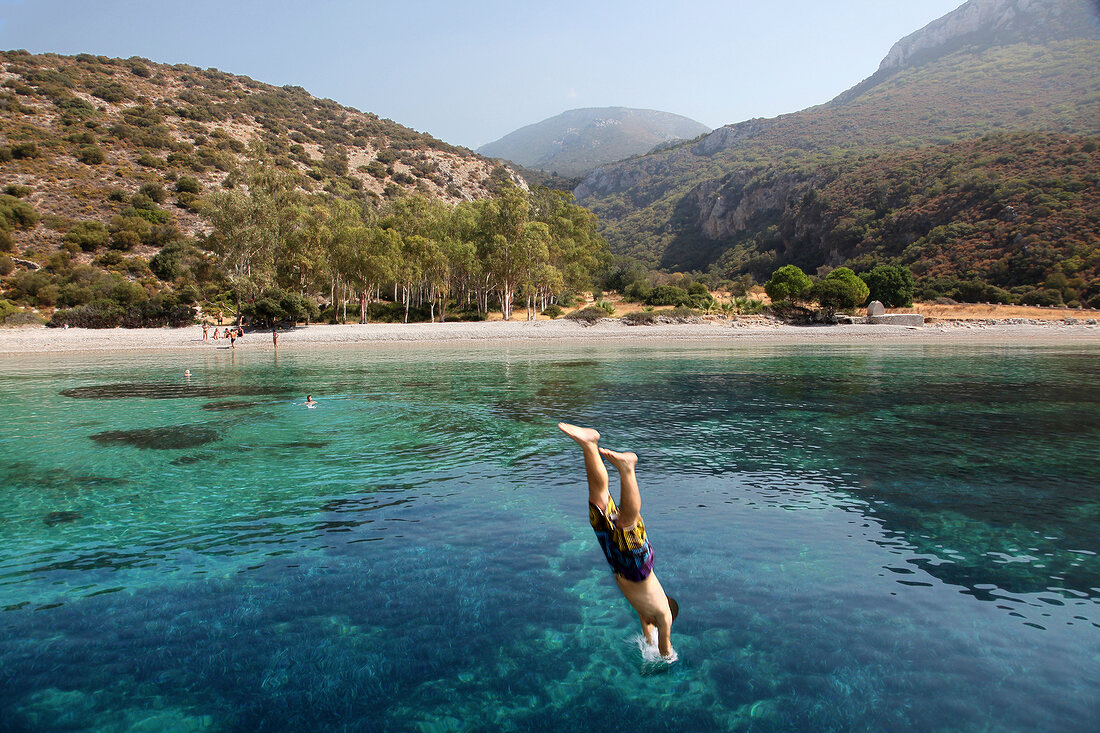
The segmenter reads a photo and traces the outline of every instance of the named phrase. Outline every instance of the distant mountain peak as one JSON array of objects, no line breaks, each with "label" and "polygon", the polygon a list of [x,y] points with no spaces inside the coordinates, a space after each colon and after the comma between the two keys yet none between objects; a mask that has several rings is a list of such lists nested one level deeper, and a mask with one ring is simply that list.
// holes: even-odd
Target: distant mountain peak
[{"label": "distant mountain peak", "polygon": [[651,151],[655,147],[674,141],[693,138],[710,131],[708,127],[683,116],[652,110],[617,107],[572,109],[535,124],[526,126],[478,149],[482,155],[505,159],[533,169],[570,176],[581,174],[599,166]]}]

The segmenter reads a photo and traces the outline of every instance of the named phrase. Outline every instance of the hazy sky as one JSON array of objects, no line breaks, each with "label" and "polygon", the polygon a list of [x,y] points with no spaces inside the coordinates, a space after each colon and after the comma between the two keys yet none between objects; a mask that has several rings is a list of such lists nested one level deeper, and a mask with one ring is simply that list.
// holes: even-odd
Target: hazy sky
[{"label": "hazy sky", "polygon": [[873,73],[893,43],[962,4],[962,0],[663,0],[559,0],[555,2],[483,0],[411,0],[388,2],[341,0],[302,2],[227,0],[0,0],[0,48],[65,54],[90,53],[216,68],[276,85],[297,84],[317,96],[387,117],[455,144],[476,148],[517,128],[577,107],[621,106],[654,109],[685,115],[712,127],[791,112],[826,101]]}]

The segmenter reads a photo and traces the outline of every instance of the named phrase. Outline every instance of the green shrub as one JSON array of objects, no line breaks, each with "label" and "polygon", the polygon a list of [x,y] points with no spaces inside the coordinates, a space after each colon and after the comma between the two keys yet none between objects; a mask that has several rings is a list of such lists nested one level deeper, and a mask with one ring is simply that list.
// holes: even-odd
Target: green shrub
[{"label": "green shrub", "polygon": [[14,263],[10,257],[6,255],[0,255],[0,276],[5,276],[9,274],[13,271],[15,266]]},{"label": "green shrub", "polygon": [[866,285],[862,291],[848,280],[825,278],[812,285],[808,292],[809,299],[817,302],[825,312],[832,313],[838,310],[849,310],[853,309],[862,302],[861,296],[865,296]]},{"label": "green shrub", "polygon": [[912,307],[915,282],[909,269],[903,266],[885,265],[880,265],[867,273],[863,273],[859,276],[867,283],[869,290],[869,300],[879,300],[887,307]]},{"label": "green shrub", "polygon": [[606,312],[607,316],[613,316],[615,312],[614,306],[608,301],[604,300],[600,300],[595,305]]},{"label": "green shrub", "polygon": [[181,207],[195,213],[201,213],[202,201],[200,197],[194,194],[184,192],[186,193],[179,193],[177,197],[177,204]]},{"label": "green shrub", "polygon": [[123,85],[117,82],[108,82],[95,87],[92,91],[92,95],[105,101],[111,103],[118,103],[130,98],[130,93]]},{"label": "green shrub", "polygon": [[18,310],[3,318],[2,322],[4,326],[12,327],[25,326],[40,326],[45,323],[45,319],[37,313],[22,310]]},{"label": "green shrub", "polygon": [[699,314],[692,308],[685,306],[678,306],[662,315],[675,320],[682,321],[694,320]]},{"label": "green shrub", "polygon": [[593,305],[570,313],[564,317],[568,319],[577,321],[585,325],[591,325],[608,316],[607,311],[600,307]]},{"label": "green shrub", "polygon": [[1028,305],[1032,305],[1045,306],[1049,307],[1062,305],[1064,301],[1062,292],[1059,290],[1047,288],[1045,289],[1035,289],[1023,295],[1020,299],[1021,304]]},{"label": "green shrub", "polygon": [[637,280],[626,286],[622,294],[626,299],[637,302],[647,302],[653,290],[652,285],[646,280]]},{"label": "green shrub", "polygon": [[16,143],[11,146],[11,156],[18,160],[21,158],[38,157],[38,145],[32,142],[23,142],[21,143]]},{"label": "green shrub", "polygon": [[627,325],[652,325],[656,323],[657,317],[657,313],[650,311],[636,311],[625,314],[622,318],[623,323]]},{"label": "green shrub", "polygon": [[30,194],[33,190],[31,187],[23,185],[14,184],[10,184],[5,187],[3,192],[8,195],[18,198],[22,198]]},{"label": "green shrub", "polygon": [[[138,190],[137,195],[147,197],[157,204],[163,203],[167,198],[167,193],[163,186],[157,183],[144,183]],[[151,208],[147,206],[145,207],[140,206],[136,203],[132,204],[138,208]]]},{"label": "green shrub", "polygon": [[644,301],[647,305],[656,306],[666,305],[679,306],[687,305],[690,301],[690,297],[687,291],[679,287],[668,285],[663,285],[652,289]]},{"label": "green shrub", "polygon": [[561,316],[564,312],[563,308],[557,304],[551,304],[541,312],[553,320]]},{"label": "green shrub", "polygon": [[140,165],[157,169],[163,169],[167,167],[167,162],[164,158],[159,158],[147,152],[144,152],[139,155],[136,162]]},{"label": "green shrub", "polygon": [[[252,322],[269,327],[279,323],[293,323],[318,319],[320,312],[318,306],[298,293],[293,293],[277,288],[270,288],[253,302],[245,305],[241,310]],[[352,310],[349,304],[349,317]]]},{"label": "green shrub", "polygon": [[826,277],[827,280],[838,280],[848,284],[855,292],[856,302],[852,307],[865,303],[870,292],[869,288],[864,281],[860,278],[850,269],[846,267],[840,267],[830,272]]},{"label": "green shrub", "polygon": [[0,194],[0,229],[10,229],[29,230],[34,228],[39,223],[39,216],[32,206],[16,197],[5,194]]},{"label": "green shrub", "polygon": [[95,145],[87,145],[80,148],[76,157],[83,163],[90,165],[98,165],[106,162],[106,154],[101,148]]},{"label": "green shrub", "polygon": [[793,265],[787,265],[775,271],[765,285],[765,291],[773,303],[798,303],[804,301],[812,285],[811,279],[799,268]]},{"label": "green shrub", "polygon": [[109,245],[112,249],[119,250],[128,251],[141,244],[141,236],[136,232],[130,229],[125,229],[112,233]]},{"label": "green shrub", "polygon": [[175,189],[177,193],[182,193],[199,194],[201,191],[201,186],[196,177],[184,175],[180,177],[176,182]]},{"label": "green shrub", "polygon": [[80,250],[92,252],[107,244],[109,237],[109,233],[106,226],[96,221],[84,221],[78,223],[64,235],[64,241],[79,246]]}]

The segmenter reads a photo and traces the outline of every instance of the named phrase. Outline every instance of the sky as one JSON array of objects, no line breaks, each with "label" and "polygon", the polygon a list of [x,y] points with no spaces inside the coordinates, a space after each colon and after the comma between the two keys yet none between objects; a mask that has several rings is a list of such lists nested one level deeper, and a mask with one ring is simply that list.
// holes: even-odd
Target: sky
[{"label": "sky", "polygon": [[72,55],[86,53],[216,68],[274,85],[298,85],[315,95],[382,116],[454,144],[475,148],[519,128],[575,108],[617,106],[653,109],[684,115],[711,127],[792,112],[825,102],[872,74],[895,42],[962,4],[963,0],[663,0],[556,0],[402,0],[313,0],[309,2],[235,0],[0,0],[0,48]]}]

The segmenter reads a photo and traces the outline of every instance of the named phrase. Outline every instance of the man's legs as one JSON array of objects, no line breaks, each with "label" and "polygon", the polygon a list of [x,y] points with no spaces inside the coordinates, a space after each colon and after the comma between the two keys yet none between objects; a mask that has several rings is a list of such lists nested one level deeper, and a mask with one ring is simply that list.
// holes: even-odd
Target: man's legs
[{"label": "man's legs", "polygon": [[589,502],[602,510],[607,510],[609,494],[608,490],[609,482],[608,474],[599,453],[598,443],[600,435],[595,429],[585,428],[565,423],[559,423],[558,427],[565,433],[579,444],[583,452],[589,490]]},{"label": "man's legs", "polygon": [[621,488],[619,504],[619,515],[616,525],[625,530],[631,529],[636,525],[640,515],[641,500],[635,474],[635,468],[638,458],[636,454],[631,452],[619,453],[601,447],[598,453],[609,460],[619,472]]}]

